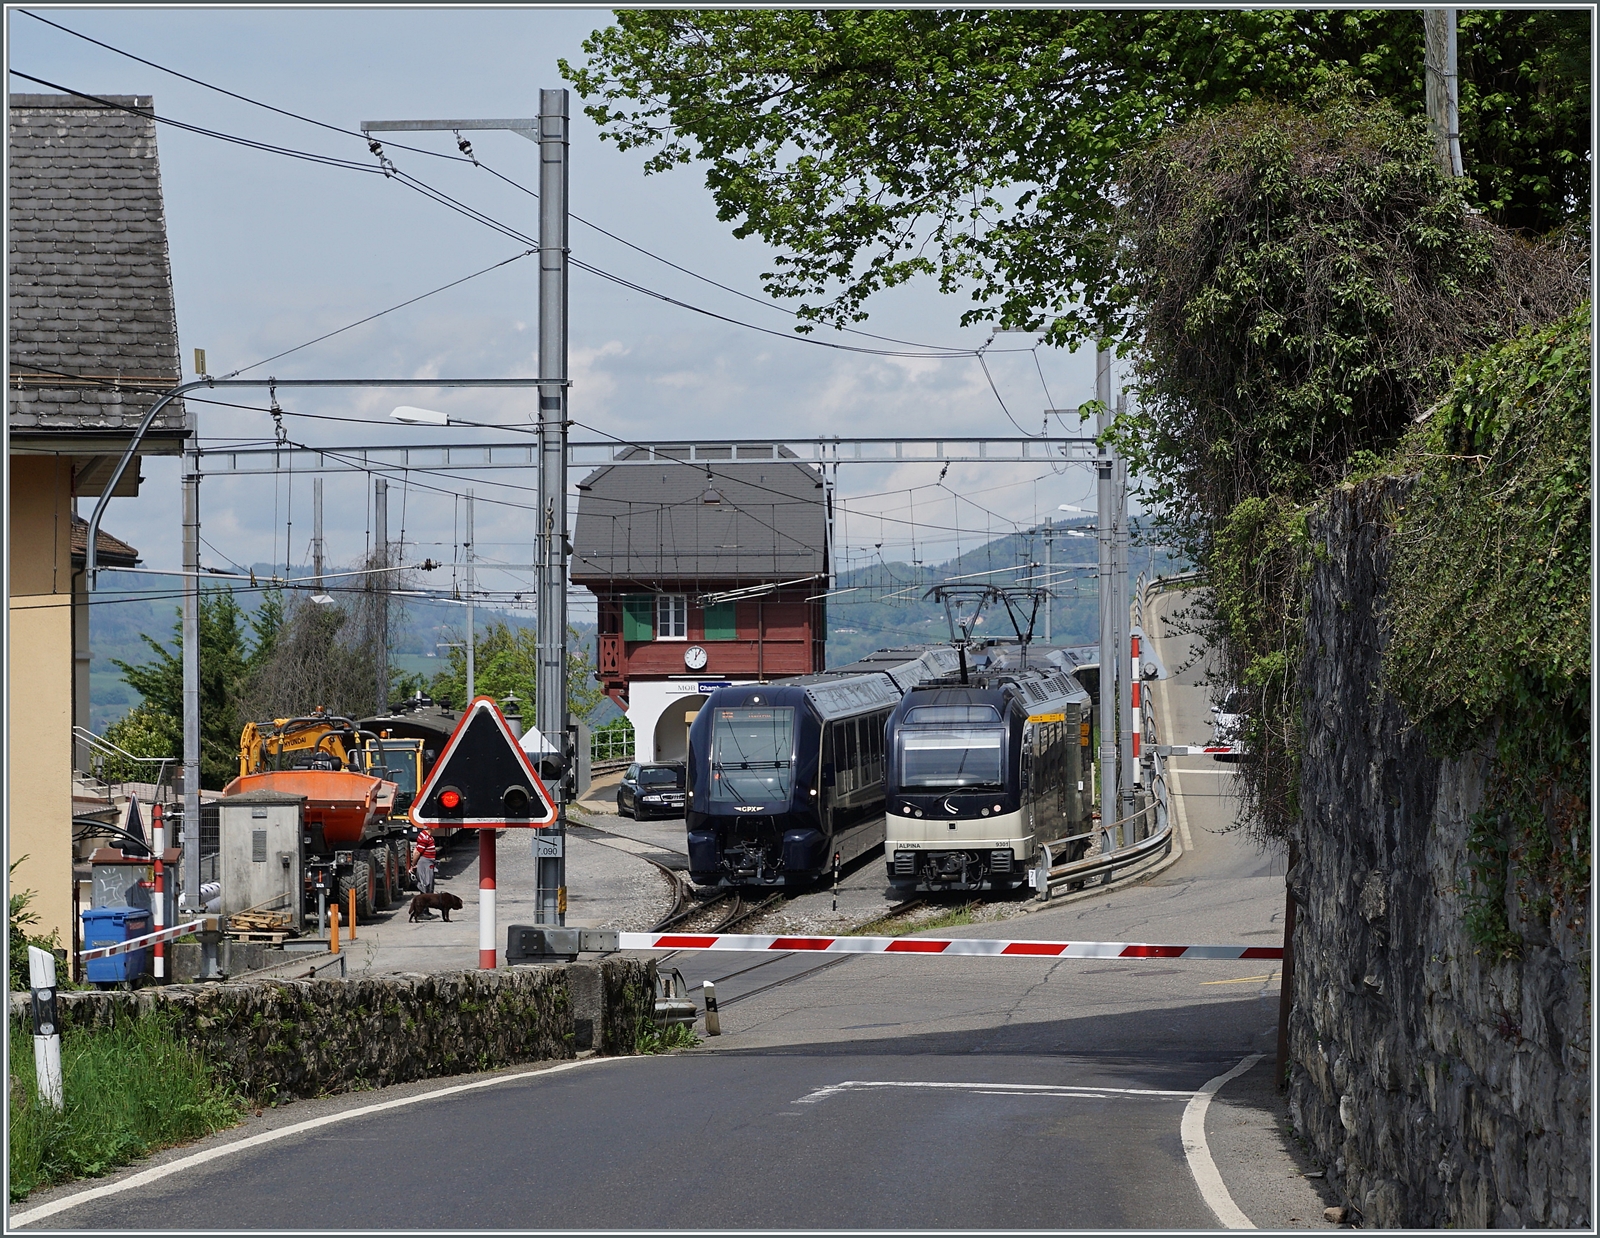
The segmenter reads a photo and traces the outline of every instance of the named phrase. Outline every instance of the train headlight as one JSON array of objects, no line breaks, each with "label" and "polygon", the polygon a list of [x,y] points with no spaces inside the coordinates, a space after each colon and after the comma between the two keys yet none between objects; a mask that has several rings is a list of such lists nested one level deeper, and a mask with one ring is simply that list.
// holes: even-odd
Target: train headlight
[{"label": "train headlight", "polygon": [[980,810],[980,815],[986,817],[991,814],[989,808],[985,808]]},{"label": "train headlight", "polygon": [[993,806],[993,812],[997,814],[1001,812],[1002,808],[1001,804],[997,804]]},{"label": "train headlight", "polygon": [[906,805],[903,808],[903,812],[907,815],[909,815],[914,811],[910,805]]},{"label": "train headlight", "polygon": [[918,809],[919,810],[915,810],[915,816],[921,818],[924,814],[922,810]]},{"label": "train headlight", "polygon": [[817,795],[817,790],[814,788],[810,788],[809,795],[813,797]]}]

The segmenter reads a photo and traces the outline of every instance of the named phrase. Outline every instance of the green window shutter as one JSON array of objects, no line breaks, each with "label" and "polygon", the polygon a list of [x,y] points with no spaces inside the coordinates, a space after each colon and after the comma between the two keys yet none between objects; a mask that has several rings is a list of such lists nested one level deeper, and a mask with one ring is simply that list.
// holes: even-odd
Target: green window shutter
[{"label": "green window shutter", "polygon": [[729,601],[706,606],[704,610],[704,639],[708,641],[723,641],[736,639],[736,603]]},{"label": "green window shutter", "polygon": [[624,595],[622,599],[623,611],[623,641],[648,641],[654,639],[654,622],[655,600],[653,594]]}]

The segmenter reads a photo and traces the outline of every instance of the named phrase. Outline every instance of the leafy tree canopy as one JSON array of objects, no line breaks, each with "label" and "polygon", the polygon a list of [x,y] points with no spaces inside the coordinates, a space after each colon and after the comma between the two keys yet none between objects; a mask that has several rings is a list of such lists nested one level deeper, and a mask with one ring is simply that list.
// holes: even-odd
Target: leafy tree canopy
[{"label": "leafy tree canopy", "polygon": [[[272,592],[257,614],[247,618],[230,590],[218,588],[201,591],[199,600],[201,777],[204,788],[219,789],[237,773],[240,728],[239,702],[271,654],[283,613],[281,599]],[[180,750],[183,709],[182,626],[180,610],[170,651],[147,634],[141,636],[154,655],[153,660],[137,666],[118,659],[114,661],[127,683],[144,697],[139,734],[153,740],[176,733]],[[164,716],[172,730],[153,721],[151,713]],[[139,755],[173,755],[167,752],[129,752]]]},{"label": "leafy tree canopy", "polygon": [[[525,726],[532,727],[537,693],[537,638],[535,630],[495,621],[479,632],[475,646],[474,687],[477,695],[487,695],[502,703],[514,692],[521,705]],[[568,652],[567,689],[569,711],[581,719],[590,716],[604,695],[590,676],[591,665],[581,652]],[[456,709],[467,703],[465,649],[459,646],[449,648],[449,668],[436,674],[427,691],[434,700],[449,700]],[[575,647],[578,642],[578,633],[569,627],[569,645]]]},{"label": "leafy tree canopy", "polygon": [[[648,172],[701,160],[719,213],[739,237],[757,235],[779,251],[766,287],[773,296],[802,299],[801,319],[838,325],[863,320],[870,294],[930,274],[945,292],[967,290],[973,302],[962,322],[997,320],[1005,327],[1034,328],[1053,315],[1055,342],[1123,334],[1111,290],[1117,256],[1107,237],[1120,159],[1171,125],[1207,110],[1260,99],[1296,102],[1340,75],[1412,115],[1423,109],[1423,30],[1418,12],[1399,10],[635,10],[585,40],[586,64],[561,70],[590,105],[586,110],[621,149],[648,149]],[[1470,198],[1504,226],[1540,232],[1587,212],[1589,169],[1589,17],[1585,11],[1460,9],[1461,122]]]}]

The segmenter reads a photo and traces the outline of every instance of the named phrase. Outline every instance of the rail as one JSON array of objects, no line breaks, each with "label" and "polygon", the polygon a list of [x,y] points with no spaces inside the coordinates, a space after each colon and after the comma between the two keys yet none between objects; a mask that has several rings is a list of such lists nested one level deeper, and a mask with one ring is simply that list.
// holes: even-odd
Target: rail
[{"label": "rail", "polygon": [[[105,738],[80,725],[73,725],[72,732],[74,740],[100,758],[102,771],[107,760],[120,760],[159,766],[154,784],[158,787],[166,783],[167,767],[177,765],[180,759],[176,757],[140,757],[128,752]],[[109,782],[102,777],[101,781]]]}]

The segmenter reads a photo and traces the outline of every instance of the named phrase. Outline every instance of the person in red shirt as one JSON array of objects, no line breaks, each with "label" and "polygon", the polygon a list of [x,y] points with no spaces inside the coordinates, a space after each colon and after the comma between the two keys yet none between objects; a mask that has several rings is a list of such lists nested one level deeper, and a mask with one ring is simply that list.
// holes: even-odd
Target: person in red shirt
[{"label": "person in red shirt", "polygon": [[414,874],[419,891],[426,893],[433,893],[437,859],[437,843],[431,832],[425,826],[418,833],[414,841]]}]

